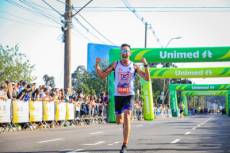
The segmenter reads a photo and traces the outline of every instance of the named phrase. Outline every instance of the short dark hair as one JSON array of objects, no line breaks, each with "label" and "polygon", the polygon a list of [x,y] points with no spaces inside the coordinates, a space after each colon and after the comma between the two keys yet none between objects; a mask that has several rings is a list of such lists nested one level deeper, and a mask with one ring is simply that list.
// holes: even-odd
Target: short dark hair
[{"label": "short dark hair", "polygon": [[125,43],[121,45],[121,49],[122,48],[126,46],[130,48],[131,50],[131,46],[128,44]]}]

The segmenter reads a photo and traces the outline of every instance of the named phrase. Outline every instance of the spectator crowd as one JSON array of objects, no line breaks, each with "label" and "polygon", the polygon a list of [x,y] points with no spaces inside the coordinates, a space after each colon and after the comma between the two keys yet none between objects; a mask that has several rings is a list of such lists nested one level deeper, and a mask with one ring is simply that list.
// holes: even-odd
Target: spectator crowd
[{"label": "spectator crowd", "polygon": [[[100,95],[85,95],[82,93],[84,92],[67,89],[66,90],[59,88],[52,88],[48,86],[42,85],[37,86],[36,83],[28,83],[25,81],[14,82],[6,80],[6,81],[0,84],[0,101],[5,101],[8,99],[14,100],[18,100],[23,102],[38,101],[45,101],[49,102],[53,101],[58,102],[64,102],[73,103],[75,106],[75,119],[79,119],[84,116],[92,116],[90,117],[99,116],[104,117],[106,120],[107,115],[109,98],[107,93],[105,92],[100,93]],[[138,120],[142,119],[142,105],[141,101],[136,100],[134,105],[133,118]]]}]

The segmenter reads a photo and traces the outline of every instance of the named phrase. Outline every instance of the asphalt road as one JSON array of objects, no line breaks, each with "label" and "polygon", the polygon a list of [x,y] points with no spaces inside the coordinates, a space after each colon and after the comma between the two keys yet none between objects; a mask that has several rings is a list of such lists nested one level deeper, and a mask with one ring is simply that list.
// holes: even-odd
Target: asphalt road
[{"label": "asphalt road", "polygon": [[[150,121],[134,121],[132,124],[132,131],[130,141],[128,148],[128,153],[151,153],[155,152],[164,153],[188,153],[192,152],[201,153],[230,153],[230,117],[219,115],[198,115],[184,118],[171,118],[161,119],[149,122]],[[0,152],[16,153],[23,152],[42,152],[77,153],[81,152],[96,153],[118,153],[122,143],[122,129],[120,125],[112,124],[103,124],[99,125],[81,126],[76,127],[66,128],[44,129],[33,131],[5,132],[0,134]]]}]

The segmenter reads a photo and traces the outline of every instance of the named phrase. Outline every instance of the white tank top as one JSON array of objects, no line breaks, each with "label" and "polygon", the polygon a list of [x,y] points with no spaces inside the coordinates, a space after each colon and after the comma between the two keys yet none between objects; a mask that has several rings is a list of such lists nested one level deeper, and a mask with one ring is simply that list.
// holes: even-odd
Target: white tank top
[{"label": "white tank top", "polygon": [[115,90],[114,95],[117,96],[124,96],[135,95],[134,89],[135,71],[135,70],[133,62],[130,61],[129,65],[126,66],[122,65],[120,61],[118,61],[116,66],[115,69]]}]

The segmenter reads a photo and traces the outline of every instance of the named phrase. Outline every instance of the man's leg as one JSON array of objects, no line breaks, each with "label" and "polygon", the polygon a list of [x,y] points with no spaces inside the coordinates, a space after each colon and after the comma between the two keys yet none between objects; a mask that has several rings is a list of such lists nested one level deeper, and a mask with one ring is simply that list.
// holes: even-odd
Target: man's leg
[{"label": "man's leg", "polygon": [[116,117],[116,123],[119,124],[123,124],[124,123],[123,114],[117,114]]},{"label": "man's leg", "polygon": [[131,121],[132,111],[130,110],[125,110],[124,115],[123,131],[123,144],[126,144],[124,145],[128,144],[130,134],[131,130]]}]

